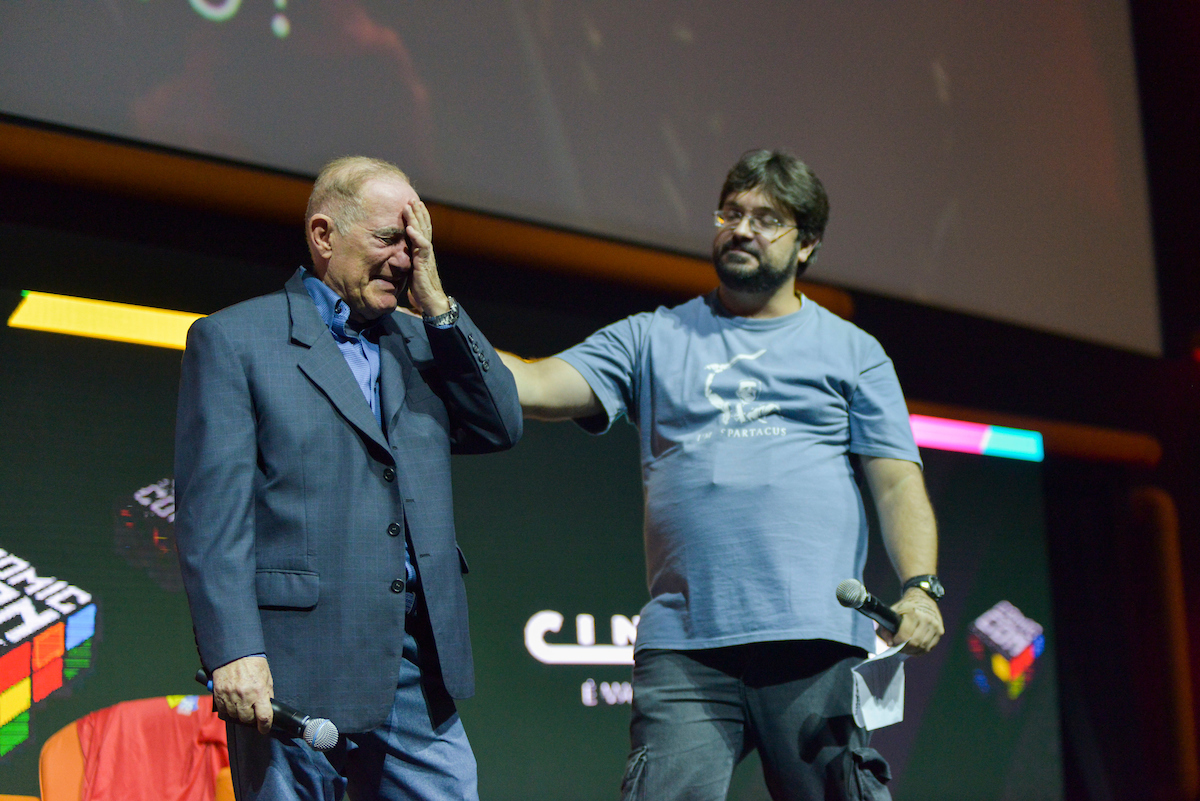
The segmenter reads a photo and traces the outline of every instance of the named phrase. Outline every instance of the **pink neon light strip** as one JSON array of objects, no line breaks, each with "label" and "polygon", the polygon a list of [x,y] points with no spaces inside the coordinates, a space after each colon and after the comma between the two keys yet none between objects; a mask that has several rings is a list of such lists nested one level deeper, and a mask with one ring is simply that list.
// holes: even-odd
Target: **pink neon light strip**
[{"label": "pink neon light strip", "polygon": [[917,446],[965,453],[982,454],[990,426],[987,425],[912,414],[909,419]]}]

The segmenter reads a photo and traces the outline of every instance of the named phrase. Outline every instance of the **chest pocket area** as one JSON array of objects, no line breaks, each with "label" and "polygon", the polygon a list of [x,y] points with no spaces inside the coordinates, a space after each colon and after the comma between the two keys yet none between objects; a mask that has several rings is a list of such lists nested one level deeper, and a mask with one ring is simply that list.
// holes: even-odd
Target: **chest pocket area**
[{"label": "chest pocket area", "polygon": [[725,429],[715,433],[711,444],[712,456],[713,482],[720,485],[733,486],[760,486],[768,482],[773,475],[772,449],[765,447],[761,437],[743,437],[734,435],[742,433],[743,429]]}]

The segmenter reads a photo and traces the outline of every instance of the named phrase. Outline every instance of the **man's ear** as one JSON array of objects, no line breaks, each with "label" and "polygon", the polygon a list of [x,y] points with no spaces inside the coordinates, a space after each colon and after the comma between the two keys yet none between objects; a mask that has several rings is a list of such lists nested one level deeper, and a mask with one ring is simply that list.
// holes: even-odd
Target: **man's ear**
[{"label": "man's ear", "polygon": [[814,240],[799,249],[797,253],[797,266],[801,267],[806,266],[811,256],[815,250],[818,244],[818,240]]},{"label": "man's ear", "polygon": [[334,231],[333,220],[329,216],[321,214],[315,214],[308,220],[307,233],[310,245],[314,255],[326,261],[331,257],[333,252],[332,239]]}]

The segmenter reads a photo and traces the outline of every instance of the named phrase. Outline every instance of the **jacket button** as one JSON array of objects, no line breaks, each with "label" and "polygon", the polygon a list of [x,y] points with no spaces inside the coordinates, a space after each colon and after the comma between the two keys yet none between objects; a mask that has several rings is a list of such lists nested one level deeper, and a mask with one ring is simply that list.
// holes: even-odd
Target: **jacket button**
[{"label": "jacket button", "polygon": [[391,591],[398,594],[405,592],[405,582],[400,579],[395,579],[390,586]]},{"label": "jacket button", "polygon": [[390,482],[394,481],[396,474],[394,469],[388,466],[383,472],[383,476],[386,482]]},{"label": "jacket button", "polygon": [[398,536],[401,532],[401,527],[398,523],[394,522],[387,527],[387,533],[393,537]]}]

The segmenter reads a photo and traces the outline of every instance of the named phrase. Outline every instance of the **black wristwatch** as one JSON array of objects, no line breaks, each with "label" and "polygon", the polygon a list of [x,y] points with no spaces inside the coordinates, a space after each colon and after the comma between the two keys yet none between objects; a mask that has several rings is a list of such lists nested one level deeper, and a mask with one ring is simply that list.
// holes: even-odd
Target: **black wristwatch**
[{"label": "black wristwatch", "polygon": [[934,600],[938,601],[944,596],[945,592],[944,587],[936,575],[931,574],[914,576],[903,583],[902,594],[914,587],[920,588]]}]

